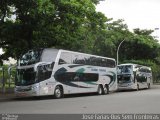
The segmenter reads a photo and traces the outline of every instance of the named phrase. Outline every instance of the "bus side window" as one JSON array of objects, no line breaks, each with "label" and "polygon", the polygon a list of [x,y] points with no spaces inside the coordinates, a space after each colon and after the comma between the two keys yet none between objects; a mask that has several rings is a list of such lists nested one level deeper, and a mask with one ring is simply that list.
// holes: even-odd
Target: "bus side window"
[{"label": "bus side window", "polygon": [[52,73],[53,65],[54,67],[54,61],[52,64],[40,65],[37,67],[38,76],[37,80],[38,78],[38,81],[42,81],[50,78]]},{"label": "bus side window", "polygon": [[58,65],[59,64],[66,64],[66,63],[63,59],[59,59]]},{"label": "bus side window", "polygon": [[114,68],[116,64],[114,60],[106,59],[106,67],[109,67]]}]

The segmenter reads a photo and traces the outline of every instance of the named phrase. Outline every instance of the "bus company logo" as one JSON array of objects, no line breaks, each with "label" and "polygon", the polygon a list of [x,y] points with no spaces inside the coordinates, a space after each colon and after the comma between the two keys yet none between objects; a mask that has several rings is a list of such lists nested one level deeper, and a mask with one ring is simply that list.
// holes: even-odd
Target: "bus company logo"
[{"label": "bus company logo", "polygon": [[20,116],[13,114],[2,114],[2,120],[18,120],[18,117]]}]

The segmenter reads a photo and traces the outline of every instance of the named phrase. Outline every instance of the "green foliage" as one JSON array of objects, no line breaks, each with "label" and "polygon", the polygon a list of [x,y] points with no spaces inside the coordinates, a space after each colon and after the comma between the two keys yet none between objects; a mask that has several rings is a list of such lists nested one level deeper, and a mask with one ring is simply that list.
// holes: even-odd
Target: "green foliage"
[{"label": "green foliage", "polygon": [[[12,6],[14,12],[11,13],[11,15],[16,15],[15,21],[10,20],[5,22],[3,19],[3,23],[1,26],[1,42],[0,44],[5,51],[5,53],[1,59],[6,59],[10,56],[17,59],[23,52],[29,49],[37,48],[42,47],[55,47],[60,48],[80,51],[87,52],[91,52],[95,43],[97,39],[97,35],[101,29],[105,29],[105,23],[107,19],[102,13],[96,12],[95,5],[100,1],[96,0],[39,0],[29,0],[25,1],[21,0],[12,0],[11,2],[5,1],[4,7],[8,7]],[[7,14],[4,14],[5,17],[1,16],[4,18],[7,17]],[[7,9],[4,9],[4,10],[8,14]],[[10,8],[9,11],[13,11]],[[82,44],[85,43],[85,45]]]},{"label": "green foliage", "polygon": [[125,60],[121,63],[131,63],[138,64],[150,67],[155,65],[155,63],[153,61],[149,60],[142,60],[144,59],[140,60],[135,60],[131,59],[133,60]]},{"label": "green foliage", "polygon": [[[0,66],[0,68],[3,68],[4,72],[4,78],[6,82],[10,77],[9,72],[8,74],[8,70],[9,66],[7,65],[3,65],[5,66]],[[13,78],[14,75],[15,77],[16,72],[15,68],[12,68],[11,74]],[[0,74],[0,80],[4,79],[3,78],[3,71],[1,69]],[[13,81],[15,80],[13,79],[12,79]]]},{"label": "green foliage", "polygon": [[[9,74],[8,68],[11,66],[5,65],[4,66],[0,66],[0,68],[3,68],[3,70],[1,70],[0,71],[0,90],[3,86],[3,79],[5,83],[5,85],[4,83],[5,88],[14,88],[15,79],[16,71],[15,67],[11,67],[13,68],[11,70]],[[4,71],[4,75],[3,77],[3,72]]]},{"label": "green foliage", "polygon": [[[142,30],[142,34],[140,30],[139,29],[139,33],[133,34],[133,35],[132,39],[128,40],[125,41],[122,45],[120,51],[121,61],[128,59],[126,60],[136,59],[134,60],[142,59],[151,60],[157,63],[158,61],[157,56],[159,55],[160,47],[159,43],[155,40],[154,39],[150,34],[152,33],[151,30]],[[144,32],[145,31],[147,32]]]}]

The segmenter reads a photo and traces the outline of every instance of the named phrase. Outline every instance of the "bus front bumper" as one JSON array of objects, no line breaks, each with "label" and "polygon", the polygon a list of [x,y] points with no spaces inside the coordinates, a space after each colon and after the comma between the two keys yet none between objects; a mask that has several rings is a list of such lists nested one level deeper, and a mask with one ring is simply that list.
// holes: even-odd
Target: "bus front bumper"
[{"label": "bus front bumper", "polygon": [[15,90],[15,95],[18,97],[28,97],[35,96],[39,96],[39,92],[38,91],[40,90],[37,90],[33,87],[32,86],[26,87],[17,87],[16,85]]},{"label": "bus front bumper", "polygon": [[136,85],[134,84],[121,84],[119,85],[118,86],[118,90],[133,90],[137,89]]}]

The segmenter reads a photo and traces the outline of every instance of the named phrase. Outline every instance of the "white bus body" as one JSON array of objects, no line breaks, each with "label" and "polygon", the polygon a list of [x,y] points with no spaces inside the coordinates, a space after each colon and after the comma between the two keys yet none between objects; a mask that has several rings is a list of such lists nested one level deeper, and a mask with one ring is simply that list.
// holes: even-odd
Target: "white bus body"
[{"label": "white bus body", "polygon": [[117,72],[118,86],[118,90],[126,90],[133,89],[137,90],[145,88],[150,88],[150,87],[152,83],[152,75],[151,68],[149,67],[136,64],[129,63],[127,64],[121,64],[117,66]]},{"label": "white bus body", "polygon": [[63,94],[86,93],[92,92],[96,92],[99,94],[106,94],[110,91],[114,91],[117,90],[117,74],[116,67],[114,59],[92,55],[76,52],[64,50],[60,50],[49,48],[44,49],[36,50],[30,50],[19,59],[17,69],[16,83],[15,92],[17,96],[36,96],[53,95],[57,98],[63,97]]}]

